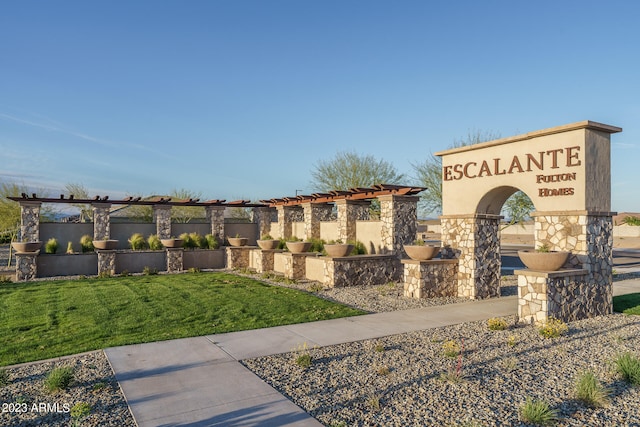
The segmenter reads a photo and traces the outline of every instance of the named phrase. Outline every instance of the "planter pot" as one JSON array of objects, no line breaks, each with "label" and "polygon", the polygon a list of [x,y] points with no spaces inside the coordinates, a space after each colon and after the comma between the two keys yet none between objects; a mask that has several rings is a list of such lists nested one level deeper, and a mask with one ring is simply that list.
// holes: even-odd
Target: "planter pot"
[{"label": "planter pot", "polygon": [[161,239],[161,241],[162,245],[166,248],[178,248],[182,247],[184,242],[183,239],[171,238],[167,239]]},{"label": "planter pot", "polygon": [[545,271],[555,271],[560,269],[566,262],[571,252],[552,251],[548,252],[537,252],[533,250],[522,250],[517,252],[519,257],[526,267],[532,270]]},{"label": "planter pot", "polygon": [[118,240],[93,240],[93,243],[94,249],[101,250],[112,250],[116,249],[118,242]]},{"label": "planter pot", "polygon": [[278,248],[280,242],[281,241],[273,239],[275,240],[257,240],[257,243],[260,248],[264,250],[274,250]]},{"label": "planter pot", "polygon": [[248,238],[240,237],[230,237],[226,238],[228,239],[230,245],[235,247],[246,246],[248,243]]},{"label": "planter pot", "polygon": [[35,253],[40,249],[42,245],[42,241],[36,241],[34,242],[10,242],[13,248],[16,252],[23,253]]},{"label": "planter pot", "polygon": [[311,242],[286,242],[286,245],[288,249],[291,253],[302,253],[307,252],[310,250],[311,246]]},{"label": "planter pot", "polygon": [[344,257],[349,255],[353,251],[354,246],[350,244],[325,244],[324,247],[328,257]]},{"label": "planter pot", "polygon": [[429,260],[435,257],[440,251],[440,247],[432,245],[404,245],[404,249],[407,254],[411,259],[421,261]]}]

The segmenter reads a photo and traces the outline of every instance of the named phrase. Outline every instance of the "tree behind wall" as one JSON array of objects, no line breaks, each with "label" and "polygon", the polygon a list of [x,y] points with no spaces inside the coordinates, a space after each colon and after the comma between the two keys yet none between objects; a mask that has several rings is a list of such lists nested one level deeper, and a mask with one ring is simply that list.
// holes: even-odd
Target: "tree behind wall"
[{"label": "tree behind wall", "polygon": [[332,190],[346,190],[359,187],[370,187],[376,184],[400,184],[406,175],[397,172],[396,168],[390,163],[384,160],[380,160],[371,155],[363,155],[353,152],[338,152],[333,159],[318,161],[313,167],[311,174],[312,178],[311,185],[315,191],[324,192]]}]

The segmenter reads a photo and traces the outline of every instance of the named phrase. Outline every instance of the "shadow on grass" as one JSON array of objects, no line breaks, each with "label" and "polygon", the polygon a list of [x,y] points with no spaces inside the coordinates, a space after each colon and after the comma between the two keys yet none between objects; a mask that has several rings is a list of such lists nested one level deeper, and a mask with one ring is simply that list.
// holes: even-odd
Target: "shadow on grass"
[{"label": "shadow on grass", "polygon": [[640,293],[629,294],[616,296],[613,297],[613,308],[615,312],[619,312],[627,314],[640,315]]}]

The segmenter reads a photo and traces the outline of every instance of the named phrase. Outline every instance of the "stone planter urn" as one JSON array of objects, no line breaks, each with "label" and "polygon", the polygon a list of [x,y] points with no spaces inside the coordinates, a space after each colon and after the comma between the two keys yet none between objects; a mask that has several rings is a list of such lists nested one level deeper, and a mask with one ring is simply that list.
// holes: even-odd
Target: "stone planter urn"
[{"label": "stone planter urn", "polygon": [[349,255],[353,250],[354,246],[350,244],[325,244],[324,247],[328,257],[344,257]]},{"label": "stone planter urn", "polygon": [[526,267],[532,270],[543,271],[557,271],[565,264],[571,252],[557,251],[542,252],[533,250],[522,250],[517,252],[519,257]]},{"label": "stone planter urn", "polygon": [[423,261],[429,260],[433,258],[440,253],[440,246],[430,245],[404,245],[403,247],[405,251],[410,258],[414,260]]},{"label": "stone planter urn", "polygon": [[166,248],[180,248],[182,247],[184,242],[183,239],[173,238],[170,238],[166,239],[161,239],[161,241],[162,245]]},{"label": "stone planter urn", "polygon": [[286,245],[288,249],[291,253],[302,253],[307,252],[310,250],[311,246],[311,242],[304,242],[298,241],[296,242],[286,242]]},{"label": "stone planter urn", "polygon": [[278,248],[280,241],[276,239],[270,239],[268,240],[257,240],[257,243],[260,248],[264,250],[274,250]]},{"label": "stone planter urn", "polygon": [[230,237],[226,238],[228,239],[230,245],[235,247],[246,246],[248,243],[248,238],[240,237]]},{"label": "stone planter urn", "polygon": [[99,250],[112,250],[116,249],[118,242],[118,240],[114,240],[108,239],[110,240],[93,240],[93,243],[94,249]]},{"label": "stone planter urn", "polygon": [[16,252],[21,253],[35,253],[40,249],[42,245],[42,241],[35,241],[33,242],[11,242],[11,245]]}]

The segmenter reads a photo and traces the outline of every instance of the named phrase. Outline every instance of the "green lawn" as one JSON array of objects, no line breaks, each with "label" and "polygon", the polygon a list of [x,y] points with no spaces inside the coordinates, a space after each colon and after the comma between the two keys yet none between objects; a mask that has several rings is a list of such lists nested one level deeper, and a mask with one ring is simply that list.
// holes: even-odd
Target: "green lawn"
[{"label": "green lawn", "polygon": [[115,346],[305,322],[364,314],[361,311],[327,301],[300,291],[266,284],[252,279],[225,273],[216,272],[173,275],[116,277],[112,278],[1,284],[0,289],[0,366],[54,357]]},{"label": "green lawn", "polygon": [[613,301],[614,311],[623,313],[627,314],[640,315],[640,293],[634,293],[632,294],[622,295],[613,297]]}]

